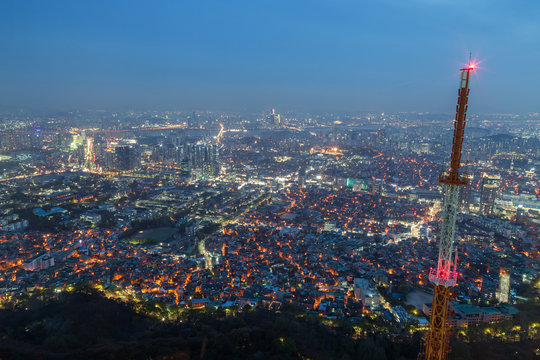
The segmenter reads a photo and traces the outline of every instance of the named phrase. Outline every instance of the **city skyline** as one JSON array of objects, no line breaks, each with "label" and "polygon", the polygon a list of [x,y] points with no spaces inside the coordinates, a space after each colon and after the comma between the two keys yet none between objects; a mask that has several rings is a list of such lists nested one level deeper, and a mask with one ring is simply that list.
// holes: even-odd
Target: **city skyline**
[{"label": "city skyline", "polygon": [[530,0],[513,5],[502,1],[422,0],[361,2],[352,0],[274,1],[57,1],[11,0],[0,3],[0,177],[0,359],[246,359],[483,360],[531,359],[540,357],[540,94],[540,25],[536,18],[540,4]]}]

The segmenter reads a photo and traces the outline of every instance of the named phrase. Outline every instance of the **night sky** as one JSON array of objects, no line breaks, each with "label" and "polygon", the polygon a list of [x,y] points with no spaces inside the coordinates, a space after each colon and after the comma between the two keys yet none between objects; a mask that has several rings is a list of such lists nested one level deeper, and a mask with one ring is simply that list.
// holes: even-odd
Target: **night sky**
[{"label": "night sky", "polygon": [[49,1],[1,0],[0,5],[0,106],[65,109],[204,109],[242,111],[255,111],[274,107],[284,110],[323,111],[413,111],[454,112],[459,70],[466,62],[470,51],[481,64],[471,83],[471,112],[509,112],[520,113],[540,111],[540,1],[454,0],[308,0],[293,0],[91,1]]}]

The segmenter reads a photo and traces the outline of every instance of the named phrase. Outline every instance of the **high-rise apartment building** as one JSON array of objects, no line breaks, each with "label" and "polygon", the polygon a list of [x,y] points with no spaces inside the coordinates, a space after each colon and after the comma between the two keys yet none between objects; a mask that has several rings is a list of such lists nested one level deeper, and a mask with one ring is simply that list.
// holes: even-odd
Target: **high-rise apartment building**
[{"label": "high-rise apartment building", "polygon": [[281,120],[280,115],[276,113],[274,107],[270,116],[270,117],[275,127],[280,127],[281,125]]},{"label": "high-rise apartment building", "polygon": [[484,174],[482,180],[480,192],[480,213],[483,215],[492,215],[493,213],[495,201],[499,187],[500,180],[500,176],[494,175],[496,176]]},{"label": "high-rise apartment building", "polygon": [[510,279],[510,275],[507,269],[501,268],[500,270],[499,279],[499,283],[498,288],[496,294],[497,298],[500,303],[508,303],[509,299]]},{"label": "high-rise apartment building", "polygon": [[134,146],[125,145],[115,147],[114,158],[114,166],[116,170],[121,171],[128,171],[136,169],[140,163],[140,159],[137,150]]}]

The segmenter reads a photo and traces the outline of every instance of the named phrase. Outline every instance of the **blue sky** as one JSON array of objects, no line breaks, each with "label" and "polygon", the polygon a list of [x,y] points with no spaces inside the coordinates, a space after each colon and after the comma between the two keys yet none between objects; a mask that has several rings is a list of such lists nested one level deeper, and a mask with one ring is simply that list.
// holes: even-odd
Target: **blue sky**
[{"label": "blue sky", "polygon": [[466,61],[469,52],[483,62],[471,85],[471,110],[477,112],[532,112],[540,110],[540,1],[456,0],[305,0],[284,0],[100,1],[95,0],[45,1],[3,0],[0,4],[0,105],[69,109],[77,108],[136,109],[146,108],[175,109],[256,110],[271,107],[312,111],[418,111],[453,112],[457,92],[458,68]]}]

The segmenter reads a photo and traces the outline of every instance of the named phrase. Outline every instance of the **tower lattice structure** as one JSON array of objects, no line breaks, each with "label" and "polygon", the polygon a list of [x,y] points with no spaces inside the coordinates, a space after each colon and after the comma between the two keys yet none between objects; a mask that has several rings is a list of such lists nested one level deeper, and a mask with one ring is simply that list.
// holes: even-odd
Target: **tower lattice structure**
[{"label": "tower lattice structure", "polygon": [[445,360],[449,351],[449,339],[450,327],[449,321],[452,310],[451,302],[454,296],[454,290],[457,280],[457,253],[453,245],[459,198],[459,188],[468,184],[467,178],[460,175],[459,170],[461,162],[463,140],[468,102],[470,73],[474,70],[474,64],[470,62],[468,67],[461,69],[461,76],[455,117],[451,157],[449,170],[440,174],[439,182],[443,184],[444,192],[443,216],[439,241],[439,255],[436,269],[430,269],[429,278],[434,285],[429,328],[425,339],[423,351],[418,355],[420,360]]}]

